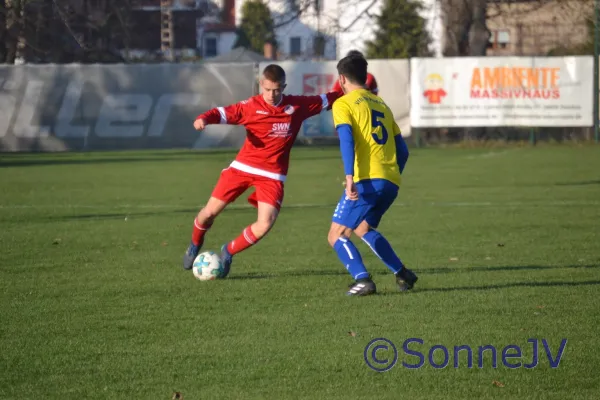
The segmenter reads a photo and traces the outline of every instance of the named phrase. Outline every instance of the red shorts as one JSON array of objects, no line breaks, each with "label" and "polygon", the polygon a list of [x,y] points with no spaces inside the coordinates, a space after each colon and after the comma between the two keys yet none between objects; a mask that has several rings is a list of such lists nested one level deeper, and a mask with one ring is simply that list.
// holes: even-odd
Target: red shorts
[{"label": "red shorts", "polygon": [[263,202],[271,205],[279,210],[284,196],[284,183],[277,180],[247,173],[231,167],[222,171],[221,175],[212,193],[212,196],[227,203],[233,202],[250,187],[254,187],[255,191],[249,196],[248,201],[252,206],[257,207],[259,202]]}]

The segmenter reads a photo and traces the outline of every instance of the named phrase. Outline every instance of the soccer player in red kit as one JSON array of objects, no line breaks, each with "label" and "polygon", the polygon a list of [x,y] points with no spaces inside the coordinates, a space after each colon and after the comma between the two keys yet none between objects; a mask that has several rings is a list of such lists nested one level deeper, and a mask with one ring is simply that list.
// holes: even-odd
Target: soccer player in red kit
[{"label": "soccer player in red kit", "polygon": [[248,202],[259,210],[257,221],[245,228],[239,236],[221,247],[221,254],[226,276],[229,272],[233,256],[254,245],[269,232],[277,219],[284,196],[284,184],[288,170],[290,153],[303,121],[325,110],[329,110],[335,100],[343,95],[342,91],[312,96],[295,96],[283,94],[286,84],[285,72],[280,66],[272,64],[264,68],[260,82],[262,93],[247,100],[225,107],[214,108],[198,116],[194,123],[195,129],[201,131],[209,124],[223,124],[244,125],[246,129],[246,139],[235,159],[222,173],[206,205],[200,210],[194,222],[191,243],[184,256],[183,267],[187,270],[192,268],[194,260],[202,247],[206,233],[210,228],[218,215],[249,188],[254,186],[255,190],[248,198]]},{"label": "soccer player in red kit", "polygon": [[[367,73],[367,78],[365,84],[365,88],[369,90],[372,94],[378,95],[379,89],[378,91],[378,86],[377,82],[375,78],[371,73]],[[359,57],[364,58],[364,55],[360,52],[356,50],[352,50],[348,52],[347,57],[355,56]],[[342,90],[339,80],[336,80],[334,85],[331,90],[335,92],[341,92]]]}]

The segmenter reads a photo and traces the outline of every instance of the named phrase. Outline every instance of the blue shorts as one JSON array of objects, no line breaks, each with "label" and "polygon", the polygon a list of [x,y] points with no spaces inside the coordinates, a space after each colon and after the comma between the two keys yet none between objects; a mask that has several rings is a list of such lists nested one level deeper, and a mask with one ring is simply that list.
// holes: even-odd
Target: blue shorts
[{"label": "blue shorts", "polygon": [[371,227],[377,228],[380,222],[382,217],[395,200],[398,194],[399,187],[392,182],[382,179],[374,179],[372,180],[366,180],[356,183],[357,190],[359,194],[358,200],[353,201],[348,199],[344,191],[333,215],[332,221],[341,225],[355,230],[365,219]]}]

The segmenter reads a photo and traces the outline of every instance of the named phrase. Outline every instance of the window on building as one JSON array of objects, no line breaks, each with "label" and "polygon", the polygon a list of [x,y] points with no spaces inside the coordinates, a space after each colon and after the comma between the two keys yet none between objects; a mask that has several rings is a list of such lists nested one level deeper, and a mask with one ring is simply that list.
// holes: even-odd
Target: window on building
[{"label": "window on building", "polygon": [[215,37],[207,37],[205,38],[204,39],[204,57],[212,57],[217,56],[218,51],[217,50],[217,38]]},{"label": "window on building", "polygon": [[499,47],[504,49],[508,47],[510,43],[510,34],[508,30],[502,30],[497,32],[497,43]]},{"label": "window on building", "polygon": [[315,56],[323,57],[325,52],[325,37],[322,35],[316,35],[313,39],[313,52]]},{"label": "window on building", "polygon": [[290,40],[290,55],[295,56],[296,56],[300,55],[302,51],[301,48],[301,38],[299,37],[291,37]]},{"label": "window on building", "polygon": [[491,33],[488,44],[488,48],[497,49],[505,49],[509,48],[510,42],[510,31],[506,29],[499,29],[497,30],[491,30]]}]

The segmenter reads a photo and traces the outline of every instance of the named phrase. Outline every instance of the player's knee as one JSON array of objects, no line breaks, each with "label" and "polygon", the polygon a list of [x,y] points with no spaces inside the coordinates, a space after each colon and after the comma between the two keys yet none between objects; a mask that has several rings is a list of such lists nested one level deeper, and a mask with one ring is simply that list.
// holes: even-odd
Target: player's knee
[{"label": "player's knee", "polygon": [[372,229],[366,221],[364,221],[354,230],[354,234],[360,238],[361,238],[366,234]]},{"label": "player's knee", "polygon": [[328,236],[328,241],[331,247],[334,247],[335,243],[339,240],[340,237],[344,237],[349,238],[349,234],[348,236],[345,228],[341,226],[332,226],[330,229]]},{"label": "player's knee", "polygon": [[267,220],[258,220],[253,226],[253,232],[257,238],[258,239],[259,239],[266,235],[270,230],[273,226],[275,221]]},{"label": "player's knee", "polygon": [[331,247],[334,247],[336,241],[339,239],[340,235],[335,233],[335,232],[330,231],[328,235],[328,242]]},{"label": "player's knee", "polygon": [[212,223],[219,214],[224,210],[227,205],[225,201],[212,197],[208,201],[206,205],[202,208],[198,214],[198,219],[206,223]]},{"label": "player's knee", "polygon": [[198,214],[198,218],[202,221],[211,222],[213,222],[218,215],[219,214],[219,210],[209,207],[205,207],[200,210]]},{"label": "player's knee", "polygon": [[256,228],[256,233],[255,231],[256,236],[260,238],[265,235],[271,230],[275,223],[277,219],[277,213],[265,215],[258,219],[254,225],[254,228]]}]

